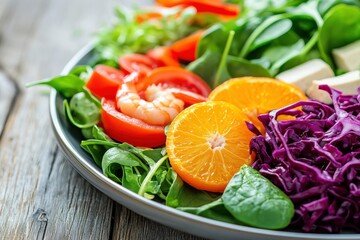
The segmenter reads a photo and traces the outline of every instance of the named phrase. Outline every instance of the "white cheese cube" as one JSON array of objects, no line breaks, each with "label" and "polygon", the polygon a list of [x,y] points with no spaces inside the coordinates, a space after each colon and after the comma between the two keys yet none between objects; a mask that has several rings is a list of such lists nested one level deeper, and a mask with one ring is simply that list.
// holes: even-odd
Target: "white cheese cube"
[{"label": "white cheese cube", "polygon": [[334,49],[332,51],[333,56],[337,67],[344,70],[350,71],[359,70],[360,68],[360,40],[359,40],[340,48]]},{"label": "white cheese cube", "polygon": [[276,78],[287,83],[295,85],[301,89],[301,90],[306,91],[310,86],[313,80],[317,80],[332,77],[334,76],[334,73],[330,66],[321,59],[314,59],[307,62],[297,66],[293,68],[283,72],[276,76]]},{"label": "white cheese cube", "polygon": [[357,94],[357,90],[360,86],[360,71],[354,71],[335,77],[326,79],[318,80],[313,81],[312,84],[306,92],[309,97],[313,99],[315,99],[326,104],[330,104],[333,102],[332,101],[328,93],[324,91],[319,89],[320,84],[321,85],[329,85],[330,87],[340,91],[344,94],[348,95],[349,94]]}]

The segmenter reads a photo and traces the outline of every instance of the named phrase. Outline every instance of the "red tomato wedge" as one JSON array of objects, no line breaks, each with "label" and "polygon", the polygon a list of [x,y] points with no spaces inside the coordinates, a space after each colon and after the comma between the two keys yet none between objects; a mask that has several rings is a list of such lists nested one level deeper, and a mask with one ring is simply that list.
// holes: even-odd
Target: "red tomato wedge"
[{"label": "red tomato wedge", "polygon": [[235,4],[229,4],[217,1],[194,0],[193,0],[183,0],[183,5],[186,6],[191,6],[195,7],[198,13],[211,13],[226,16],[237,16],[240,12],[239,6]]},{"label": "red tomato wedge", "polygon": [[168,66],[181,67],[181,65],[178,60],[174,53],[173,53],[171,48],[166,46],[162,46],[164,47],[158,47],[151,50],[147,52],[147,56],[154,60],[157,64],[159,66]]},{"label": "red tomato wedge", "polygon": [[172,67],[161,67],[151,71],[137,86],[138,91],[143,91],[149,86],[153,84],[157,85],[161,84],[164,88],[177,88],[190,91],[194,93],[198,94],[204,97],[207,97],[211,91],[211,90],[207,83],[198,76],[191,72],[187,70],[182,68]]},{"label": "red tomato wedge", "polygon": [[164,0],[157,0],[156,2],[161,5],[167,7],[172,7],[176,6],[181,5],[186,7],[191,6],[195,7],[198,13],[210,13],[223,16],[237,16],[240,12],[239,6],[235,4],[230,4],[222,2],[224,1],[214,0],[168,0],[170,1]]},{"label": "red tomato wedge", "polygon": [[135,146],[140,147],[150,147],[148,148],[159,147],[165,143],[166,137],[164,131],[165,126],[159,126],[151,125],[147,124],[142,121],[135,118],[130,117],[118,111],[115,106],[115,102],[110,100],[102,99],[102,109],[101,118],[103,127],[107,134],[113,139],[120,142],[126,142]]},{"label": "red tomato wedge", "polygon": [[119,58],[119,63],[121,70],[122,70],[127,74],[129,74],[133,72],[138,72],[141,76],[145,75],[153,69],[157,67],[157,65],[154,60],[153,60],[149,57],[145,55],[133,53],[134,54],[128,54],[124,55]]},{"label": "red tomato wedge", "polygon": [[125,75],[122,71],[112,67],[104,65],[97,65],[94,70],[85,86],[90,90],[92,94],[99,98],[115,99],[115,96],[120,84],[122,83]]},{"label": "red tomato wedge", "polygon": [[175,42],[171,47],[171,49],[178,58],[182,60],[188,61],[190,62],[195,60],[196,58],[196,51],[198,43],[203,35],[204,34],[204,30],[200,30],[186,37]]}]

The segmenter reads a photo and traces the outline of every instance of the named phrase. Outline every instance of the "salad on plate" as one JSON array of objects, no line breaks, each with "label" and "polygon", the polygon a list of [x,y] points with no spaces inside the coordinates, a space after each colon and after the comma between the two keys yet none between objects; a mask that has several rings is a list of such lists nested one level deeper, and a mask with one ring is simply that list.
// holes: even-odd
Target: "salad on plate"
[{"label": "salad on plate", "polygon": [[360,1],[356,0],[283,0],[279,1],[215,0],[158,0],[153,8],[130,10],[116,9],[117,22],[98,33],[88,65],[77,66],[67,75],[59,76],[30,84],[51,86],[64,97],[64,110],[67,120],[82,131],[83,139],[79,144],[93,159],[105,176],[145,198],[154,200],[176,209],[220,221],[265,229],[283,229],[289,227],[306,232],[336,233],[346,231],[360,232]]}]

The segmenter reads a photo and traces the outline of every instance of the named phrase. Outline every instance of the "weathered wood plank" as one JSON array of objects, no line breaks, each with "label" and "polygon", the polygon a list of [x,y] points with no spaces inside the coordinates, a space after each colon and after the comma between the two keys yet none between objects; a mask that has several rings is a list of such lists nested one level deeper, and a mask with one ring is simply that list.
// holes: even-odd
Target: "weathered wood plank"
[{"label": "weathered wood plank", "polygon": [[140,216],[124,207],[118,204],[115,204],[115,213],[113,230],[112,239],[116,240],[127,239],[143,239],[164,240],[168,239],[185,240],[199,240],[203,238],[201,238],[184,233],[164,226]]},{"label": "weathered wood plank", "polygon": [[17,92],[17,87],[15,83],[16,82],[11,81],[7,75],[4,72],[0,71],[0,110],[1,108],[0,115],[0,138],[1,138],[5,123],[8,116],[11,110],[11,108],[15,100]]}]

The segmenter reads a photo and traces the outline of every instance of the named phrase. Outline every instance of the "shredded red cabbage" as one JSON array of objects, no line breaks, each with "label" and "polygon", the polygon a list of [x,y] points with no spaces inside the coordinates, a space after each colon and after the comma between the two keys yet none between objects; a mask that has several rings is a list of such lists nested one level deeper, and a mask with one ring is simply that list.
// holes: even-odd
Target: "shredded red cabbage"
[{"label": "shredded red cabbage", "polygon": [[[259,118],[266,130],[265,136],[259,134],[251,140],[250,147],[251,152],[255,152],[256,156],[253,167],[270,180],[287,194],[294,203],[296,212],[291,225],[299,226],[306,232],[339,232],[345,229],[352,229],[360,233],[360,87],[357,95],[343,95],[339,92],[324,85],[320,89],[327,91],[332,97],[333,105],[329,106],[313,100],[301,101],[296,103],[260,116]],[[290,115],[296,117],[292,120],[276,120],[281,115]],[[258,134],[256,129],[253,125],[248,123],[249,129]]]}]

